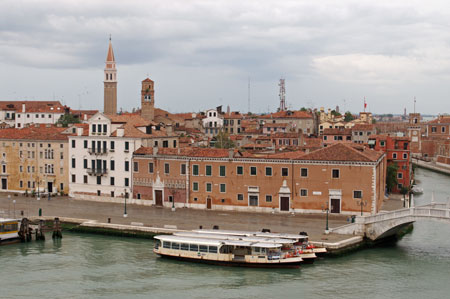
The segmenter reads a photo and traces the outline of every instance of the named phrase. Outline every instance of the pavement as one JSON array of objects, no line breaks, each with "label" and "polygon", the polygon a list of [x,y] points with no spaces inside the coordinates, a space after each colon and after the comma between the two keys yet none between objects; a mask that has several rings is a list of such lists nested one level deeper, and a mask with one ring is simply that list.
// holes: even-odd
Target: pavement
[{"label": "pavement", "polygon": [[[111,223],[120,224],[130,224],[134,222],[143,223],[144,226],[163,227],[168,224],[184,230],[198,229],[200,226],[211,229],[214,225],[218,225],[220,229],[259,231],[263,228],[268,228],[273,232],[298,233],[305,230],[313,241],[337,242],[354,237],[350,235],[324,234],[326,218],[326,214],[296,214],[274,213],[276,214],[219,211],[178,208],[174,212],[169,208],[162,208],[150,206],[134,205],[127,205],[127,218],[123,218],[124,210],[123,204],[97,202],[73,199],[66,197],[43,198],[38,201],[36,198],[12,195],[9,200],[7,193],[0,193],[0,217],[15,217],[19,218],[24,217],[38,216],[40,208],[43,216],[66,217],[87,219],[107,223],[111,217]],[[347,220],[348,216],[329,214],[329,227],[336,227],[348,224]],[[22,210],[24,215],[20,216]]]}]

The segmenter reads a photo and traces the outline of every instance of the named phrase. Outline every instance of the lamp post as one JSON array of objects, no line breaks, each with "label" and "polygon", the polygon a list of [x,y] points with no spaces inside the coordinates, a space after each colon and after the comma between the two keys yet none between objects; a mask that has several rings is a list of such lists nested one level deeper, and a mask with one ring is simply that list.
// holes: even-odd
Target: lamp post
[{"label": "lamp post", "polygon": [[124,212],[123,216],[125,219],[128,215],[127,214],[127,210],[126,201],[128,196],[125,188],[124,191]]},{"label": "lamp post", "polygon": [[322,212],[326,212],[326,221],[325,234],[328,234],[329,232],[329,220],[328,222],[329,218],[328,217],[330,209],[329,207],[329,203],[327,202],[326,201],[326,205],[322,205]]},{"label": "lamp post", "polygon": [[361,200],[356,203],[361,207],[361,216],[363,216],[363,206],[364,208],[367,204],[367,202],[361,199]]},{"label": "lamp post", "polygon": [[16,217],[16,212],[15,214],[16,208],[16,201],[14,198],[13,202],[14,208],[14,220]]},{"label": "lamp post", "polygon": [[10,216],[11,212],[10,214],[11,206],[11,195],[8,195],[8,214],[9,218]]}]

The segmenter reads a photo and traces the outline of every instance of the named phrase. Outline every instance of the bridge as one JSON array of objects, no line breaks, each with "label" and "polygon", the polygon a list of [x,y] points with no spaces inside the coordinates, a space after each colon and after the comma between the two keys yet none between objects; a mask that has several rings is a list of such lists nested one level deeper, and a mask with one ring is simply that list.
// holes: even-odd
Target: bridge
[{"label": "bridge", "polygon": [[365,237],[373,241],[379,240],[394,236],[401,230],[418,220],[428,219],[433,220],[443,221],[450,224],[450,201],[446,203],[435,203],[433,196],[431,204],[414,207],[413,204],[411,207],[387,212],[381,212],[375,215],[365,216],[357,216],[354,223],[349,224],[339,227],[330,229],[330,232],[341,234],[351,234]]}]

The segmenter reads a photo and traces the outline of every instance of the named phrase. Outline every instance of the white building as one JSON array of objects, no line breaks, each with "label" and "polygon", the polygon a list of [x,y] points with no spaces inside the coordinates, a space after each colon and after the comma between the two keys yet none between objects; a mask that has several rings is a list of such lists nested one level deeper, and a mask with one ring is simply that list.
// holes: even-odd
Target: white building
[{"label": "white building", "polygon": [[21,128],[31,124],[55,124],[65,112],[65,107],[58,101],[0,101],[0,123],[6,123],[7,126]]},{"label": "white building", "polygon": [[132,193],[132,160],[133,152],[142,146],[174,148],[178,146],[178,137],[171,132],[171,128],[162,128],[153,122],[144,119],[138,114],[106,115],[99,112],[88,120],[89,129],[77,128],[77,135],[69,137],[69,196],[93,200],[122,202],[123,198]]},{"label": "white building", "polygon": [[216,136],[223,127],[223,115],[218,110],[214,109],[210,109],[205,112],[205,116],[206,116],[202,121],[202,125],[206,136],[211,137]]}]

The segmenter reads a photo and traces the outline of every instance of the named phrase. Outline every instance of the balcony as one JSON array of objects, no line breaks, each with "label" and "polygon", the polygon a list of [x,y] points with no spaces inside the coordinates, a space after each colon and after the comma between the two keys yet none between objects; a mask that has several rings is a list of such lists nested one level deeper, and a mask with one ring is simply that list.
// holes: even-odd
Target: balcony
[{"label": "balcony", "polygon": [[88,153],[92,155],[104,155],[108,153],[108,149],[106,148],[88,148]]},{"label": "balcony", "polygon": [[106,174],[107,174],[107,169],[97,168],[89,168],[88,167],[87,172],[89,175],[102,176]]}]

